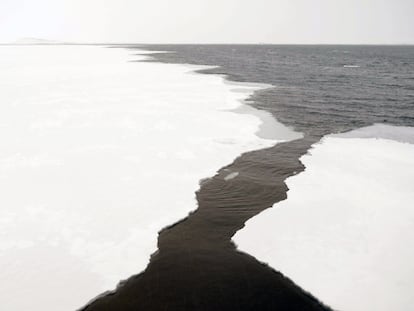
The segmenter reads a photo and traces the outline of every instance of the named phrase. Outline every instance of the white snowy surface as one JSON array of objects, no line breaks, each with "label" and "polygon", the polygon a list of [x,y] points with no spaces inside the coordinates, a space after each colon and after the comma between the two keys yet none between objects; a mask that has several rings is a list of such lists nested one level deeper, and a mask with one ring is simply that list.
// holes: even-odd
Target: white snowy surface
[{"label": "white snowy surface", "polygon": [[339,134],[331,135],[335,137],[354,138],[379,138],[398,141],[399,142],[409,143],[414,144],[414,132],[412,127],[400,126],[393,126],[385,124],[376,124],[358,129],[348,132]]},{"label": "white snowy surface", "polygon": [[195,74],[191,71],[201,67],[128,61],[146,58],[126,49],[91,46],[32,46],[22,47],[2,46],[0,51],[0,305],[2,310],[20,311],[35,310],[65,311],[77,309],[102,292],[113,289],[119,281],[143,270],[156,249],[157,231],[177,221],[196,208],[195,193],[200,179],[214,175],[219,168],[232,162],[240,153],[273,145],[277,140],[256,137],[261,121],[257,116],[233,112],[257,87],[237,85],[237,91],[220,76]]},{"label": "white snowy surface", "polygon": [[[354,311],[388,311],[392,310],[411,311],[414,304],[414,249],[412,245],[414,238],[414,145],[397,141],[413,141],[414,128],[376,125],[345,134],[328,136],[319,144],[314,145],[310,153],[300,158],[306,167],[306,171],[287,180],[289,190],[287,199],[248,221],[245,228],[237,233],[234,239],[241,249],[285,274],[300,286],[337,310]],[[378,138],[357,138],[360,136]]]}]

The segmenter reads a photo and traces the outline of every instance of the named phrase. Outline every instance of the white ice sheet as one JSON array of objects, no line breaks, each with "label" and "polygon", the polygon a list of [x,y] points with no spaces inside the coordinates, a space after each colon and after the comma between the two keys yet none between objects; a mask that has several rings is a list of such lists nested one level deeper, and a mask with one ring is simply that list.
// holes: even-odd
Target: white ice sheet
[{"label": "white ice sheet", "polygon": [[326,137],[321,143],[314,146],[310,153],[300,158],[306,167],[306,171],[287,180],[289,190],[287,199],[248,221],[246,227],[237,233],[234,239],[240,248],[285,274],[300,286],[337,310],[354,311],[388,311],[392,310],[411,311],[414,304],[414,249],[411,244],[414,239],[414,145],[392,140],[409,141],[414,138],[414,128],[377,125],[345,134]]},{"label": "white ice sheet", "polygon": [[190,71],[199,67],[128,61],[145,59],[131,50],[90,46],[28,46],[22,47],[2,46],[0,51],[0,305],[2,310],[22,311],[33,310],[67,311],[79,308],[101,292],[113,289],[119,281],[143,270],[156,249],[157,231],[177,221],[196,208],[195,193],[200,179],[211,176],[243,152],[273,145],[277,140],[259,138],[256,134],[262,121],[256,116],[233,111],[258,87],[227,84],[221,76],[194,74]]}]

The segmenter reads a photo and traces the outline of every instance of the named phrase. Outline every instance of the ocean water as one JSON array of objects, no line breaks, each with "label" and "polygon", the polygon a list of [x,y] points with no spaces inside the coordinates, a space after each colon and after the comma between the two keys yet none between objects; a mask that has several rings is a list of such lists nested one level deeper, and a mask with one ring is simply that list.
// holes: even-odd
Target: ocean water
[{"label": "ocean water", "polygon": [[378,123],[387,123],[397,125],[414,126],[414,46],[313,46],[243,45],[160,45],[148,47],[154,50],[172,52],[156,55],[156,61],[212,65],[221,67],[203,72],[227,74],[230,79],[238,81],[266,83],[275,87],[258,92],[253,97],[255,106],[274,113],[275,117],[282,123],[293,127],[301,132],[313,135],[322,135],[345,131]]}]

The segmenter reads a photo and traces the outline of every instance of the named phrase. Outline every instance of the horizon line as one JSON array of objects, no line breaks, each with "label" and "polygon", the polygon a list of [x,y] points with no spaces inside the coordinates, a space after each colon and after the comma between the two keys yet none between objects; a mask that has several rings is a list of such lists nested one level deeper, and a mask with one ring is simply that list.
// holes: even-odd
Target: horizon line
[{"label": "horizon line", "polygon": [[191,42],[180,42],[176,43],[166,42],[149,43],[135,42],[64,42],[48,42],[26,43],[20,43],[0,42],[0,45],[18,46],[37,45],[147,45],[145,46],[154,45],[268,45],[291,46],[414,46],[414,43],[270,43],[262,42],[252,43],[240,42],[234,43],[212,42],[203,42],[199,43]]}]

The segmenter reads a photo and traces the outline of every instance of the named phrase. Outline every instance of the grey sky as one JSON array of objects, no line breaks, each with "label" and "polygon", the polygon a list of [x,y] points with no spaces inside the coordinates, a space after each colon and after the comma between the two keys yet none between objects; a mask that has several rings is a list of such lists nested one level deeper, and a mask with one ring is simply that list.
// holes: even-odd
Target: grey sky
[{"label": "grey sky", "polygon": [[190,43],[346,43],[386,44],[414,43],[414,0],[173,0],[0,0],[0,42],[13,41],[22,37],[36,37],[59,40],[89,42]]}]

